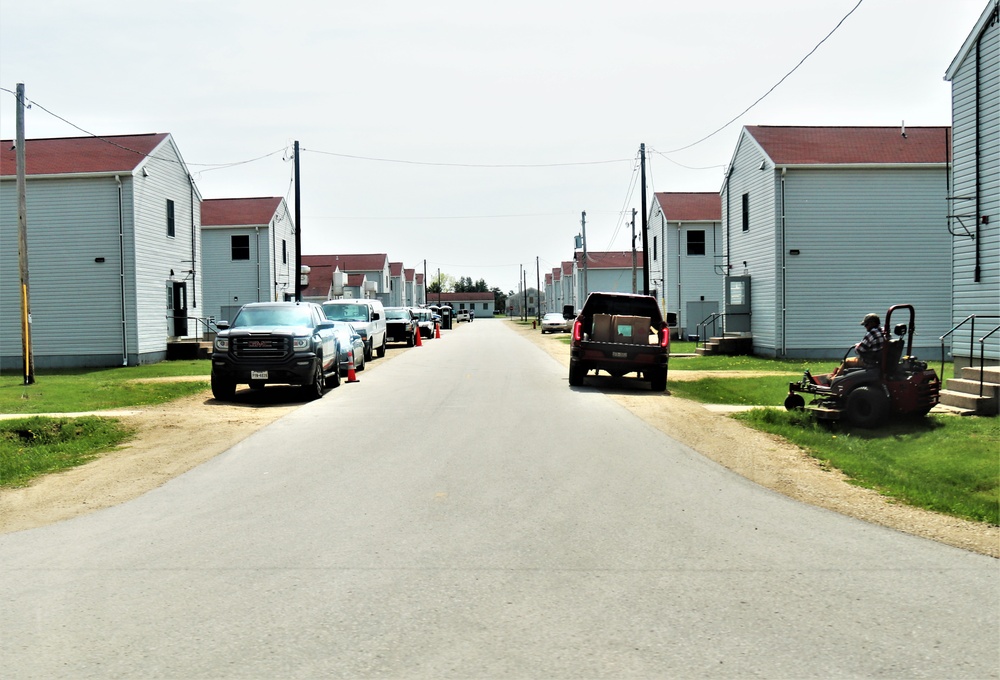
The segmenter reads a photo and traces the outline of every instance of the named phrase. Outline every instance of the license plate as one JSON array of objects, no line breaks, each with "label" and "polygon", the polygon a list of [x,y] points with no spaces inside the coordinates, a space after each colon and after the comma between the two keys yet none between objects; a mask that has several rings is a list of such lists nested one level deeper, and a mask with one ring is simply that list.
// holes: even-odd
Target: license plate
[{"label": "license plate", "polygon": [[251,379],[256,380],[264,380],[268,379],[268,371],[251,371]]},{"label": "license plate", "polygon": [[619,358],[624,359],[628,357],[628,354],[625,352],[612,352],[612,357],[615,358]]}]

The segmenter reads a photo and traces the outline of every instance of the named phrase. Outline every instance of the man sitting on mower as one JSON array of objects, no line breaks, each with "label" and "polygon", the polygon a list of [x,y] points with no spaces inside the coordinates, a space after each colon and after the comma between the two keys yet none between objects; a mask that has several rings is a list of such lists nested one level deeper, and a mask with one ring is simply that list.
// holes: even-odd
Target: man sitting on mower
[{"label": "man sitting on mower", "polygon": [[841,366],[837,367],[829,376],[831,380],[850,368],[862,367],[869,368],[878,366],[880,355],[886,340],[884,332],[880,325],[880,318],[877,314],[868,313],[861,323],[866,329],[866,334],[860,342],[855,345],[855,351],[858,356],[845,358]]}]

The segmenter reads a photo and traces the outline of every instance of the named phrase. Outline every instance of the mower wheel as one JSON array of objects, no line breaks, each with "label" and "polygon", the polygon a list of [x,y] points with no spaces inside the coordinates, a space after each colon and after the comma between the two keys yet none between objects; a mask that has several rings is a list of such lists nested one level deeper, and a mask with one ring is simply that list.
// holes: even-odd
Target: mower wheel
[{"label": "mower wheel", "polygon": [[794,393],[790,393],[786,398],[784,402],[784,406],[788,411],[804,409],[805,401],[801,395]]},{"label": "mower wheel", "polygon": [[847,418],[854,425],[865,428],[870,428],[879,425],[888,415],[890,403],[888,398],[878,387],[866,386],[860,386],[851,392],[846,399],[845,409]]}]

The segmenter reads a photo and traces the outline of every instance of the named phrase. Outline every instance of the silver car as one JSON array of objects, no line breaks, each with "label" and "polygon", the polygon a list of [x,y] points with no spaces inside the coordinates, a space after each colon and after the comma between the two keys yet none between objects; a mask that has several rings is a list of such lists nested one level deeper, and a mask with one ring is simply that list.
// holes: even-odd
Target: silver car
[{"label": "silver car", "polygon": [[556,312],[547,313],[542,317],[541,324],[541,333],[570,332],[572,328],[572,321],[565,318],[562,313]]},{"label": "silver car", "polygon": [[365,370],[365,343],[361,336],[350,323],[341,321],[334,321],[334,331],[338,337],[340,349],[339,360],[340,365],[339,370],[341,375],[347,376],[352,360],[356,371]]}]

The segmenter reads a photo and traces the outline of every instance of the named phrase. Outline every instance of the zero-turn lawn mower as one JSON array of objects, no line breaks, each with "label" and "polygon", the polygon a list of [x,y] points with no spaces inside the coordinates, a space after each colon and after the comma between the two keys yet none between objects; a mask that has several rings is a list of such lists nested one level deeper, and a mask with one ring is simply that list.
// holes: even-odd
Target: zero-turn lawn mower
[{"label": "zero-turn lawn mower", "polygon": [[[876,365],[848,368],[833,378],[829,374],[813,376],[807,370],[801,381],[789,383],[789,393],[784,403],[786,410],[807,409],[820,419],[831,420],[843,419],[855,425],[868,428],[878,426],[892,416],[925,416],[939,401],[940,381],[935,371],[924,362],[911,355],[915,323],[915,313],[912,305],[902,304],[890,307],[886,314],[884,330],[886,339]],[[891,316],[898,311],[909,311],[909,322],[891,326]],[[811,394],[813,398],[807,407],[803,394]],[[844,354],[844,360],[854,350],[853,346]],[[891,328],[895,336],[890,335]]]}]

